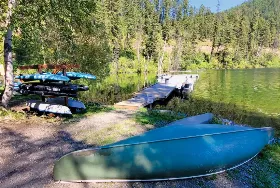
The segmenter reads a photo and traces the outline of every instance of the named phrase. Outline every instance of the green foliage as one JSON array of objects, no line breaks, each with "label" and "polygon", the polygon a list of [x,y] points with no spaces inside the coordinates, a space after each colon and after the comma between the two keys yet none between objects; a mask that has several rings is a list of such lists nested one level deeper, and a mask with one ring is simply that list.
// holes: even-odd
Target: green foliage
[{"label": "green foliage", "polygon": [[131,74],[128,72],[116,75],[113,74],[108,77],[99,79],[95,81],[80,80],[79,83],[81,84],[90,85],[89,91],[81,92],[80,99],[86,102],[95,101],[104,104],[109,104],[113,105],[114,103],[119,102],[125,99],[132,97],[134,92],[138,91],[144,88],[145,86],[150,85],[155,83],[155,74],[152,73],[148,74],[146,80],[144,74]]},{"label": "green foliage", "polygon": [[44,1],[40,0],[35,2],[19,0],[13,14],[13,25],[16,31],[14,38],[14,49],[16,54],[15,65],[21,64],[32,64],[53,63],[57,64],[66,63],[77,63],[81,65],[81,71],[92,73],[98,76],[105,76],[109,74],[109,63],[111,59],[111,50],[109,47],[107,36],[103,34],[105,26],[102,20],[101,21],[96,13],[96,5],[94,1],[86,1],[82,0],[74,1]]},{"label": "green foliage", "polygon": [[0,37],[2,38],[6,32],[7,30],[7,28],[5,26],[7,16],[8,6],[8,1],[0,1]]},{"label": "green foliage", "polygon": [[[226,56],[222,57],[221,56],[213,57],[212,58],[210,62],[207,62],[208,58],[207,54],[199,53],[197,53],[185,58],[185,60],[181,65],[182,70],[190,70],[209,69],[240,69],[259,68],[263,68],[280,67],[280,59],[279,55],[271,52],[266,53],[255,58],[251,58],[251,60],[242,59],[242,58],[235,61],[234,62],[234,57],[232,52],[228,51]],[[224,63],[219,63],[222,61]]]},{"label": "green foliage", "polygon": [[[2,41],[2,37],[0,40],[0,54],[2,54],[3,54],[4,50],[4,44],[3,46],[4,42]],[[2,55],[0,57],[0,65],[4,65],[4,56]]]},{"label": "green foliage", "polygon": [[[111,73],[144,72],[158,71],[160,73],[171,70],[204,69],[226,69],[279,66],[279,53],[277,53],[279,46],[279,32],[280,28],[279,15],[280,6],[277,0],[272,0],[268,5],[261,0],[256,0],[248,2],[239,7],[217,14],[213,14],[208,7],[202,6],[198,9],[191,7],[188,1],[171,1],[163,0],[161,4],[159,1],[141,0],[129,1],[119,0],[115,1],[109,0],[86,1],[80,0],[74,2],[65,0],[44,1],[40,0],[35,2],[19,0],[16,7],[13,11],[13,26],[16,32],[14,37],[16,64],[61,63],[78,63],[82,66],[81,70],[95,74],[99,77],[104,77]],[[209,45],[201,46],[203,41],[208,41]],[[269,50],[277,51],[271,56]],[[2,12],[6,10],[4,5]]]},{"label": "green foliage", "polygon": [[221,120],[222,119],[216,116],[214,116],[211,123],[214,124],[223,124],[223,121]]}]

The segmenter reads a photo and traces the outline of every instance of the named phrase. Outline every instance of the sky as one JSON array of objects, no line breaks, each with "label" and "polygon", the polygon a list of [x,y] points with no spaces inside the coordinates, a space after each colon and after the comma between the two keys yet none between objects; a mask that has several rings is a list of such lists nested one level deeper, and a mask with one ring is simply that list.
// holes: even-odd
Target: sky
[{"label": "sky", "polygon": [[[198,8],[203,4],[205,6],[210,8],[212,12],[217,12],[217,8],[218,0],[190,0],[190,4]],[[220,0],[220,11],[226,10],[230,8],[234,7],[243,3],[246,0]]]}]

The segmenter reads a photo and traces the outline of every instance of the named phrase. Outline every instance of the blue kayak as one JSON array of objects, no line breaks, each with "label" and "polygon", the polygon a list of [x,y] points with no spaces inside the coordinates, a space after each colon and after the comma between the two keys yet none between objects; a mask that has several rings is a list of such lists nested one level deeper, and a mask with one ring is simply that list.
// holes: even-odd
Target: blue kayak
[{"label": "blue kayak", "polygon": [[273,137],[274,132],[272,128],[256,128],[237,126],[229,126],[214,124],[186,124],[182,121],[175,124],[147,132],[141,135],[111,144],[97,148],[82,150],[70,153],[56,161],[54,169],[54,177],[55,181],[70,182],[101,182],[154,181],[180,179],[198,177],[210,175],[222,172],[235,168],[247,162],[257,155],[270,141]]},{"label": "blue kayak", "polygon": [[[97,77],[91,74],[78,72],[66,72],[66,76],[70,78],[71,80],[82,79],[80,78],[85,79],[90,79],[95,80],[96,78]],[[61,75],[62,75],[62,72],[60,72],[56,74]]]},{"label": "blue kayak", "polygon": [[15,77],[16,79],[20,79],[26,81],[40,80],[44,82],[53,82],[62,81],[67,82],[71,80],[67,77],[62,75],[53,74],[49,73],[41,73],[43,74],[36,73],[38,74],[34,74],[20,75]]}]

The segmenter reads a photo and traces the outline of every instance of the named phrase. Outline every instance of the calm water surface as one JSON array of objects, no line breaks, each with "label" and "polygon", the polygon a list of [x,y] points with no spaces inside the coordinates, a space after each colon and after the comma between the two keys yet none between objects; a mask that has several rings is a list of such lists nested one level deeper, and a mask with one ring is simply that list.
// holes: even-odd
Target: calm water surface
[{"label": "calm water surface", "polygon": [[[251,69],[247,70],[212,70],[200,72],[200,80],[196,83],[193,95],[194,97],[212,102],[219,102],[235,104],[241,108],[255,112],[261,112],[267,114],[271,114],[275,115],[280,114],[280,69]],[[88,83],[83,83],[90,86],[90,91],[83,93],[81,98],[86,101],[93,101],[100,102],[104,104],[113,104],[120,101],[125,100],[133,96],[133,93],[141,89],[146,85],[154,84],[156,80],[156,74],[151,74],[145,79],[145,75],[129,74],[123,74],[116,77],[112,75],[106,78]]]},{"label": "calm water surface", "polygon": [[275,115],[280,114],[280,69],[251,69],[247,70],[214,70],[206,71],[199,74],[201,79],[197,82],[193,96],[199,98],[207,100],[214,102],[220,102],[236,104],[237,106],[253,111],[261,112],[267,114],[271,114]]},{"label": "calm water surface", "polygon": [[108,104],[112,105],[115,103],[128,99],[132,97],[134,92],[141,90],[145,87],[152,84],[156,83],[156,74],[150,74],[146,76],[142,74],[120,74],[118,75],[111,75],[105,78],[101,78],[95,81],[84,81],[79,83],[84,84],[90,86],[89,91],[85,92],[81,92],[80,98],[84,101],[89,101],[87,102],[93,101],[98,102],[104,104]]}]

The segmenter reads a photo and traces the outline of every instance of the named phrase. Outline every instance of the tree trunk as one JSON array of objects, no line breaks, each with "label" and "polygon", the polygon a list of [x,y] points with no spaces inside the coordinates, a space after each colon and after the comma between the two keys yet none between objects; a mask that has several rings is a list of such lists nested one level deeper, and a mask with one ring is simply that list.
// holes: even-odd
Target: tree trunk
[{"label": "tree trunk", "polygon": [[166,39],[165,38],[163,47],[158,63],[158,75],[162,75],[163,73],[163,64],[164,56],[164,52],[166,45],[167,41],[166,43]]},{"label": "tree trunk", "polygon": [[208,64],[209,63],[210,63],[214,54],[216,45],[217,38],[219,37],[219,33],[220,19],[220,0],[218,0],[217,9],[216,19],[214,24],[215,24],[214,30],[213,37],[211,52],[209,60]]},{"label": "tree trunk", "polygon": [[137,55],[138,67],[137,72],[140,73],[141,71],[141,65],[140,54],[142,39],[140,34],[137,38]]},{"label": "tree trunk", "polygon": [[144,70],[145,68],[144,73],[144,87],[148,86],[147,85],[148,80],[147,76],[148,72],[148,63],[150,60],[149,56],[148,59],[148,60],[147,62],[145,57],[144,60]]},{"label": "tree trunk", "polygon": [[140,55],[140,45],[137,45],[137,58],[138,64],[138,68],[137,72],[140,72],[141,68]]},{"label": "tree trunk", "polygon": [[4,60],[5,66],[4,64],[5,74],[5,87],[4,92],[2,95],[2,104],[6,109],[8,106],[8,104],[11,98],[12,98],[13,92],[14,78],[13,71],[12,52],[12,34],[11,23],[12,11],[13,7],[15,4],[15,0],[8,0],[8,10],[6,20],[6,25],[7,31],[4,42]]},{"label": "tree trunk", "polygon": [[120,50],[119,44],[116,43],[113,49],[113,65],[114,63],[115,74],[118,74],[119,70],[119,64]]},{"label": "tree trunk", "polygon": [[169,73],[172,69],[172,67],[171,56],[172,54],[169,54],[169,60],[168,67],[168,71]]},{"label": "tree trunk", "polygon": [[10,29],[9,28],[5,37],[4,46],[4,52],[5,70],[5,88],[4,92],[2,96],[2,104],[6,109],[8,106],[8,104],[13,94],[13,83],[14,81],[12,56],[12,30]]}]

